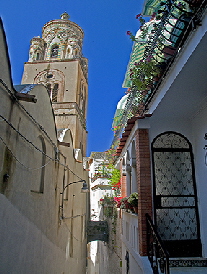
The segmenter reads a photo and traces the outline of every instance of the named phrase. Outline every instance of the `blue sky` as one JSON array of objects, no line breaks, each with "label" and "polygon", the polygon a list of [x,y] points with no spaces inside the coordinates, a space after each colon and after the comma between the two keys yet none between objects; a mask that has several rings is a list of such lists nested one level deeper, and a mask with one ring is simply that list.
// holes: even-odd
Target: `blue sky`
[{"label": "blue sky", "polygon": [[89,95],[87,120],[88,140],[88,149],[87,156],[92,151],[104,151],[110,148],[113,137],[113,133],[111,127],[117,103],[125,93],[126,89],[121,88],[132,48],[132,42],[126,34],[128,30],[135,34],[139,27],[139,23],[135,18],[136,14],[141,13],[144,0],[40,0],[1,0],[1,8],[0,15],[2,19],[6,33],[12,69],[13,80],[14,84],[20,84],[23,71],[24,62],[28,62],[28,53],[31,39],[35,36],[41,36],[42,27],[47,22],[54,19],[59,19],[61,14],[66,11],[70,16],[70,20],[78,24],[84,31],[83,54],[89,61]]}]

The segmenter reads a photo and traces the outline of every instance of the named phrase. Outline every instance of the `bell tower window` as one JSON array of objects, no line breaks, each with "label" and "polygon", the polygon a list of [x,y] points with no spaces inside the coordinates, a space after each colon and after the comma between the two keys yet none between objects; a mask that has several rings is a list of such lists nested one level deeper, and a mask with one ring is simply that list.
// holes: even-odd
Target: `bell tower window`
[{"label": "bell tower window", "polygon": [[37,75],[38,76],[34,79],[34,83],[37,84],[41,84],[45,86],[51,102],[61,102],[63,99],[64,95],[63,90],[64,92],[64,75],[61,71],[53,69],[46,69]]},{"label": "bell tower window", "polygon": [[49,97],[51,93],[51,84],[47,84],[46,86]]},{"label": "bell tower window", "polygon": [[56,83],[54,86],[53,90],[52,91],[52,102],[57,102],[58,89],[59,85]]},{"label": "bell tower window", "polygon": [[75,52],[75,56],[79,55],[78,54],[78,49],[76,49]]},{"label": "bell tower window", "polygon": [[53,45],[51,49],[51,53],[50,57],[53,58],[57,58],[58,56],[59,46],[57,45]]}]

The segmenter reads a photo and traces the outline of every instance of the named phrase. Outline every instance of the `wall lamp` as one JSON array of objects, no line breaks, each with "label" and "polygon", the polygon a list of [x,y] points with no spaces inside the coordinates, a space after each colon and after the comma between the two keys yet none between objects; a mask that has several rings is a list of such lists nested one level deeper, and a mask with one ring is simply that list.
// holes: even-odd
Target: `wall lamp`
[{"label": "wall lamp", "polygon": [[63,213],[64,201],[64,192],[67,187],[73,184],[74,184],[78,183],[83,182],[82,188],[81,189],[81,193],[85,193],[89,192],[89,190],[87,184],[85,180],[80,180],[80,181],[68,183],[63,189],[63,191],[59,194],[62,194],[62,201],[60,206],[61,212],[61,219],[64,219],[65,218]]},{"label": "wall lamp", "polygon": [[82,193],[86,193],[90,191],[89,190],[87,184],[85,180],[80,180],[80,181],[68,183],[63,189],[63,192],[59,194],[64,194],[65,189],[69,186],[76,183],[83,182],[83,187],[82,185],[81,191]]}]

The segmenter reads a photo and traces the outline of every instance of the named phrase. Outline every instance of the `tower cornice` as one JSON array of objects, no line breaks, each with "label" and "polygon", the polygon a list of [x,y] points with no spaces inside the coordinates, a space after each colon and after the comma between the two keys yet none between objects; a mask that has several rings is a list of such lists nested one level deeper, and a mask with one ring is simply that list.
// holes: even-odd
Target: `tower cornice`
[{"label": "tower cornice", "polygon": [[63,27],[65,26],[70,27],[74,27],[78,29],[81,33],[82,34],[82,38],[84,37],[84,33],[81,27],[77,24],[69,20],[63,19],[54,19],[56,20],[52,20],[48,22],[44,25],[42,29],[42,33],[45,33],[43,32],[47,29],[46,28],[50,27],[51,29],[52,25],[54,25],[58,24],[60,26],[58,27]]}]

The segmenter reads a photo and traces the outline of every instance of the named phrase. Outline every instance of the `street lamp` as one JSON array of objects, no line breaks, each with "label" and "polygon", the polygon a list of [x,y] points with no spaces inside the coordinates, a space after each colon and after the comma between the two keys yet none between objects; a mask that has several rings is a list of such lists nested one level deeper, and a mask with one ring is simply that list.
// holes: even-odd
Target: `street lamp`
[{"label": "street lamp", "polygon": [[61,218],[64,219],[63,213],[64,199],[64,192],[67,187],[73,184],[74,184],[78,183],[83,182],[82,188],[81,189],[81,193],[85,193],[89,192],[89,190],[87,184],[85,180],[80,180],[80,181],[68,183],[63,189],[64,190],[60,193],[62,196],[62,202],[60,207],[62,212],[61,214]]},{"label": "street lamp", "polygon": [[79,183],[79,182],[83,182],[83,185],[81,189],[81,193],[85,193],[89,192],[89,190],[87,184],[85,180],[80,180],[80,181],[68,183],[63,189],[63,192],[59,194],[64,194],[65,189],[72,184]]}]

